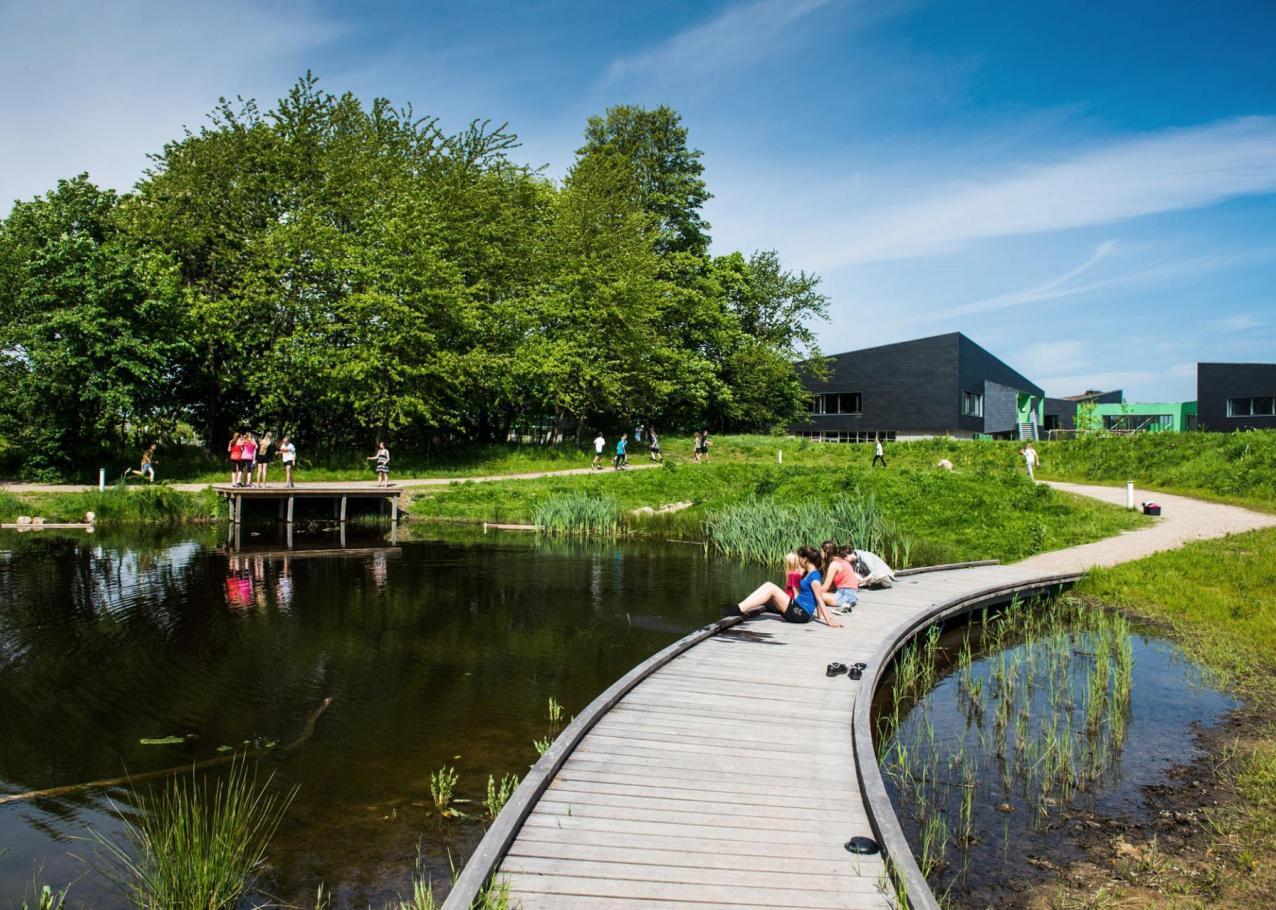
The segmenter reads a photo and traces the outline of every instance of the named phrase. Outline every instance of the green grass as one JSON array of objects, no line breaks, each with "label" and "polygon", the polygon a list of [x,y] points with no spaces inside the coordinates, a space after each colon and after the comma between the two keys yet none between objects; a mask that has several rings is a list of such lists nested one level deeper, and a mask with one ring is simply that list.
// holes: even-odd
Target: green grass
[{"label": "green grass", "polygon": [[1224,681],[1244,692],[1276,688],[1272,678],[1276,670],[1276,528],[1191,543],[1181,548],[1112,568],[1091,570],[1076,591],[1170,626],[1194,659],[1220,674]]},{"label": "green grass", "polygon": [[[415,517],[529,523],[544,502],[575,493],[616,500],[632,532],[703,539],[706,522],[722,515],[725,509],[753,500],[772,500],[781,506],[814,499],[829,504],[843,496],[861,500],[871,496],[892,528],[912,543],[912,563],[984,559],[1014,560],[1037,552],[1095,540],[1144,523],[1141,517],[1100,503],[1063,494],[1032,484],[1012,466],[948,472],[931,467],[905,467],[871,471],[864,463],[840,464],[835,471],[824,466],[792,464],[786,455],[784,466],[727,459],[704,466],[668,461],[663,469],[489,483],[456,483],[441,491],[418,494],[409,507]],[[632,510],[646,506],[657,508],[673,502],[692,502],[690,509],[647,518],[633,517]],[[929,462],[929,454],[916,460]]]},{"label": "green grass", "polygon": [[264,866],[267,848],[296,791],[281,795],[270,792],[270,780],[260,786],[245,764],[236,761],[225,780],[210,784],[208,777],[176,777],[163,786],[137,795],[137,815],[122,814],[128,847],[95,832],[102,872],[126,893],[137,910],[221,910],[234,907]]},{"label": "green grass", "polygon": [[710,515],[705,524],[705,535],[721,553],[748,561],[778,565],[795,546],[794,541],[822,542],[828,538],[851,544],[878,554],[895,566],[904,567],[910,565],[911,542],[896,531],[880,510],[873,496],[855,499],[840,494],[830,500],[812,499],[785,504],[773,497],[757,498],[728,505]]},{"label": "green grass", "polygon": [[1276,430],[1238,433],[1160,433],[1120,437],[1095,435],[1041,444],[1042,467],[1037,474],[1046,478],[1119,484],[1132,479],[1140,486],[1251,506],[1266,511],[1276,510]]},{"label": "green grass", "polygon": [[159,486],[131,489],[110,486],[105,492],[47,493],[29,493],[13,494],[0,492],[0,521],[13,522],[19,515],[40,516],[51,522],[79,522],[84,520],[86,513],[92,511],[98,524],[175,523],[210,520],[219,516],[217,495],[211,490],[189,493]]}]

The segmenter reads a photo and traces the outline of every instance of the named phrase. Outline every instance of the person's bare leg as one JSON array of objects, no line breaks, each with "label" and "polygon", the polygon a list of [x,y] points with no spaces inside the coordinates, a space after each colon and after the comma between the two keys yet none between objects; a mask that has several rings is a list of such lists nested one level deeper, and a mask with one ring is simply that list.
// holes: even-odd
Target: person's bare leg
[{"label": "person's bare leg", "polygon": [[749,614],[765,607],[768,602],[773,603],[782,613],[787,610],[790,600],[784,590],[774,583],[768,581],[759,586],[754,592],[737,605],[742,614]]}]

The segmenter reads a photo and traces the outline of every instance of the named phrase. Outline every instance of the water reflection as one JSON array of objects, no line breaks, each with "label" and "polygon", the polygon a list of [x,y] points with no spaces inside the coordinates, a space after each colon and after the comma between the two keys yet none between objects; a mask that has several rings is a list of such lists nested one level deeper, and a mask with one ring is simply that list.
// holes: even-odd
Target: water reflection
[{"label": "water reflection", "polygon": [[[545,703],[553,695],[572,715],[633,664],[716,614],[716,605],[752,583],[752,574],[685,546],[618,546],[403,528],[398,542],[352,527],[344,544],[336,532],[306,531],[289,540],[273,526],[245,527],[237,547],[216,528],[190,537],[0,535],[0,794],[65,785],[203,760],[252,739],[295,740],[317,703],[334,698],[304,749],[262,760],[280,786],[300,785],[300,796],[279,834],[270,888],[281,898],[304,902],[321,879],[340,896],[338,906],[377,904],[405,887],[419,840],[440,892],[449,880],[448,856],[465,856],[483,832],[478,821],[441,823],[429,807],[428,775],[446,762],[461,771],[458,797],[481,800],[488,774],[523,773],[536,757],[530,741],[545,734]],[[107,793],[88,791],[0,808],[0,898],[19,895],[39,865],[53,883],[77,880],[74,894],[96,908],[120,907],[67,851],[85,851],[65,840],[90,825],[112,827]],[[181,746],[144,746],[141,738],[190,735]]]}]

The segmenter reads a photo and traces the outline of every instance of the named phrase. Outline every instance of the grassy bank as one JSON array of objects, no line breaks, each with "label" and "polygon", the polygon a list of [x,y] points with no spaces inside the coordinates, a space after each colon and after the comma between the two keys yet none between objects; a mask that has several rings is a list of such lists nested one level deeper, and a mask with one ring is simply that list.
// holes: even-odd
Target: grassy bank
[{"label": "grassy bank", "polygon": [[[928,467],[873,470],[844,461],[835,467],[792,464],[787,457],[784,466],[726,459],[708,465],[672,464],[657,470],[478,484],[459,482],[441,491],[417,493],[409,507],[415,517],[531,523],[538,509],[551,500],[582,492],[618,503],[633,530],[672,536],[702,536],[706,521],[728,507],[757,499],[793,504],[806,501],[832,502],[843,494],[857,500],[870,497],[895,530],[912,541],[912,563],[993,558],[1008,560],[1104,537],[1143,523],[1137,515],[1035,486],[1012,469],[950,472]],[[691,507],[668,515],[635,517],[632,512],[643,507],[657,508],[675,502],[691,502]]]},{"label": "grassy bank", "polygon": [[135,524],[171,524],[212,520],[219,516],[217,496],[210,490],[193,493],[181,492],[162,486],[128,489],[110,487],[104,492],[50,493],[27,493],[15,494],[0,492],[0,521],[13,522],[20,515],[44,517],[48,522],[80,522],[90,510],[100,525]]},{"label": "grassy bank", "polygon": [[1267,511],[1276,510],[1276,430],[1239,433],[1144,434],[1124,437],[1091,436],[1039,444],[1043,464],[1038,475],[1046,478],[1119,484],[1131,479],[1141,486],[1251,506]]},{"label": "grassy bank", "polygon": [[1205,740],[1207,758],[1193,766],[1187,780],[1199,778],[1190,791],[1167,806],[1161,798],[1153,796],[1153,808],[1171,812],[1175,834],[1158,839],[1150,830],[1145,842],[1119,840],[1105,846],[1108,856],[1092,856],[1028,906],[1054,907],[1099,906],[1084,902],[1100,890],[1110,907],[1251,908],[1276,904],[1276,685],[1276,530],[1269,529],[1198,543],[1110,569],[1093,570],[1078,587],[1076,594],[1164,625],[1188,654],[1244,701],[1235,721]]}]

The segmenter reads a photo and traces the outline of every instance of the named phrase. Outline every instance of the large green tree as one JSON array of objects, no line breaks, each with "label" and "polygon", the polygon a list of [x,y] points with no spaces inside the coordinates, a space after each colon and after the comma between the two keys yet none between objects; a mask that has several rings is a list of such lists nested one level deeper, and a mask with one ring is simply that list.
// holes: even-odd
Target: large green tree
[{"label": "large green tree", "polygon": [[139,248],[122,228],[120,198],[82,176],[59,182],[55,190],[36,200],[18,203],[0,226],[0,381],[5,389],[0,411],[0,456],[31,477],[54,477],[106,463],[119,465],[122,447],[169,429],[179,413],[171,391],[186,381],[188,324],[175,269],[165,257]]}]

